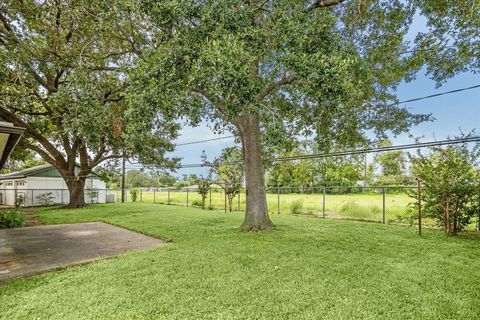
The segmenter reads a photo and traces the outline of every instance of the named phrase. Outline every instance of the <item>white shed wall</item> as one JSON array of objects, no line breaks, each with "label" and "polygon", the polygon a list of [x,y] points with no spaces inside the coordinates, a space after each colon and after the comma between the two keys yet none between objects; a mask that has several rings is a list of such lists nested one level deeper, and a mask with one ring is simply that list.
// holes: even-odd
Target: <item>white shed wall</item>
[{"label": "white shed wall", "polygon": [[[46,204],[46,198],[49,198],[49,204],[67,204],[69,201],[69,192],[63,178],[57,177],[27,177],[22,179],[10,180],[3,180],[0,192],[0,202],[5,205],[15,205],[15,196],[24,196],[26,206],[40,206]],[[106,203],[106,184],[98,178],[87,178],[85,186],[85,201],[88,203]],[[13,182],[10,187],[9,182]]]}]

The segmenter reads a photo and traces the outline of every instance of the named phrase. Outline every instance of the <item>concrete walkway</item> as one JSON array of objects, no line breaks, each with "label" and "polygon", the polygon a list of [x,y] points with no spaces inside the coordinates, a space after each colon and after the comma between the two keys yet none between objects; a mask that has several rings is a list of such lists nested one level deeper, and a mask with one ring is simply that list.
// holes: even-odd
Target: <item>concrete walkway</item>
[{"label": "concrete walkway", "polygon": [[164,245],[164,241],[150,237],[118,227],[99,222],[41,226],[0,230],[0,284],[5,280],[16,277],[34,274],[57,268],[101,259],[114,256],[128,251],[145,249]]}]

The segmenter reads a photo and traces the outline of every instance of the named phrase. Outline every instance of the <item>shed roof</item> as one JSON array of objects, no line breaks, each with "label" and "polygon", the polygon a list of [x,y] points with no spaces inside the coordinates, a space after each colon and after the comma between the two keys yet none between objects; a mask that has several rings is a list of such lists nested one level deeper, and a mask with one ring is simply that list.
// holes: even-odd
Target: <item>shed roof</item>
[{"label": "shed roof", "polygon": [[[52,169],[58,172],[56,168],[49,164],[44,164],[46,165],[41,165],[10,173],[2,175],[0,175],[0,180],[26,178],[26,177],[38,175],[42,173],[46,173]],[[99,176],[92,172],[89,176],[95,177]],[[76,168],[79,168],[78,164]],[[60,177],[59,173],[57,177],[58,177]],[[55,177],[54,175],[49,177]]]}]

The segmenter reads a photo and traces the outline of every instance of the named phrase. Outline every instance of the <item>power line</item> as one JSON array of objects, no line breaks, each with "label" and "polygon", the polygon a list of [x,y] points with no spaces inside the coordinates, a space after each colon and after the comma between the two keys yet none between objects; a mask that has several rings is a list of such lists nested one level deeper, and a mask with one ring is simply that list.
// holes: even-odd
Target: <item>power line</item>
[{"label": "power line", "polygon": [[[388,107],[395,106],[400,104],[419,101],[441,96],[454,93],[480,88],[480,84],[476,85],[473,85],[473,86],[456,89],[429,95],[410,99],[405,100],[388,104],[385,106]],[[196,144],[218,140],[228,139],[233,138],[236,136],[232,135],[228,136],[208,139],[188,142],[185,143],[175,144],[175,146],[182,146]]]},{"label": "power line", "polygon": [[[275,158],[273,161],[277,161],[281,162],[286,161],[303,160],[323,158],[336,157],[351,155],[374,153],[412,149],[430,147],[449,145],[460,144],[475,142],[480,142],[480,136],[473,137],[470,137],[427,142],[407,144],[402,145],[371,148],[356,149],[330,153],[318,153]],[[193,164],[182,164],[178,167],[179,169],[190,168],[209,167],[209,165],[191,163]],[[240,164],[242,162],[231,162],[230,165]]]},{"label": "power line", "polygon": [[459,92],[473,89],[480,88],[480,84],[472,86],[456,89],[439,93],[421,97],[409,99],[407,100],[397,102],[395,103],[385,105],[387,106],[393,106],[404,103],[413,102],[432,98],[440,96]]},{"label": "power line", "polygon": [[346,151],[336,152],[332,153],[320,154],[319,153],[277,158],[276,161],[284,161],[299,160],[319,158],[334,157],[350,155],[364,154],[369,153],[376,153],[390,151],[395,151],[428,147],[441,146],[446,145],[461,144],[473,142],[480,142],[480,135],[475,137],[471,137],[452,139],[437,141],[433,141],[420,143],[406,144],[402,145],[372,148],[357,149]]},{"label": "power line", "polygon": [[175,146],[182,146],[196,144],[213,141],[226,139],[235,138],[235,136],[233,135],[229,136],[227,136],[215,138],[208,139],[195,141],[187,142],[183,143],[175,144]]}]

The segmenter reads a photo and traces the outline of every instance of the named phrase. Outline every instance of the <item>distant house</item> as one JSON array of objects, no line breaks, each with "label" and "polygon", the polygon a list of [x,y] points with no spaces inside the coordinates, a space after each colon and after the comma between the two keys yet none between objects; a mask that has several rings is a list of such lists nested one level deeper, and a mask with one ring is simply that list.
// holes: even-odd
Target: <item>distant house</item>
[{"label": "distant house", "polygon": [[[15,199],[23,199],[23,205],[28,206],[39,206],[49,204],[67,204],[69,201],[69,194],[67,186],[64,180],[57,169],[51,165],[47,164],[3,175],[0,175],[0,204],[7,205],[15,205]],[[92,173],[86,178],[85,189],[85,201],[88,203],[104,203],[106,200],[106,185],[96,174]]]}]

